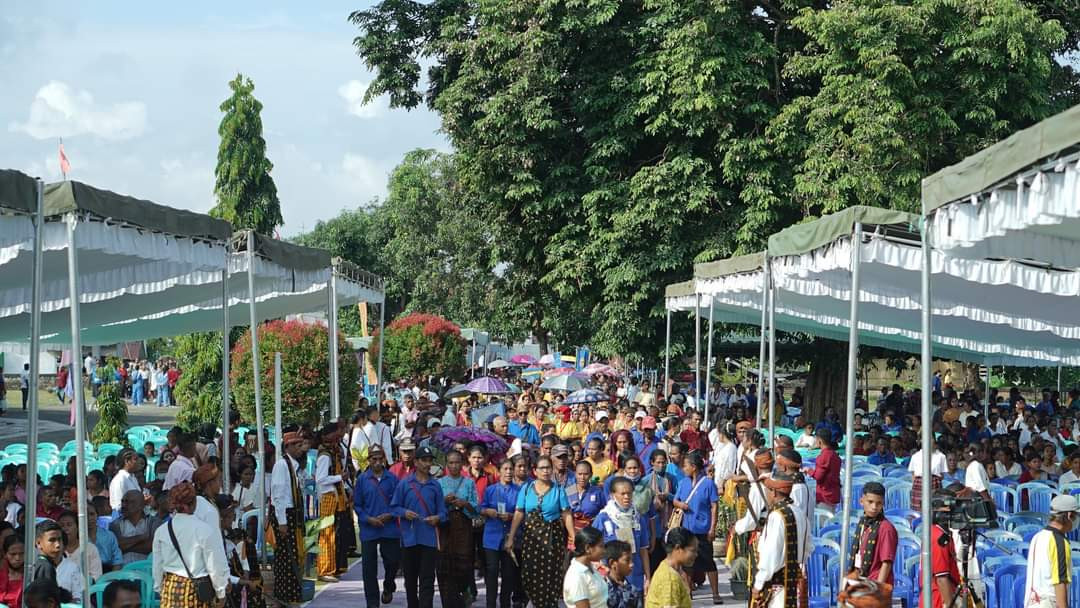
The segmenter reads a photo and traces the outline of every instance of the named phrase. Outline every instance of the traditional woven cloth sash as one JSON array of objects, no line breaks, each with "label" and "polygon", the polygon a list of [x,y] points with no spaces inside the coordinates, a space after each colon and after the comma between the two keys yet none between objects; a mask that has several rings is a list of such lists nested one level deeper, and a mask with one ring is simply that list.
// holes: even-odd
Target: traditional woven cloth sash
[{"label": "traditional woven cloth sash", "polygon": [[790,505],[790,500],[785,500],[778,503],[773,510],[779,512],[783,516],[785,536],[785,564],[783,568],[774,574],[767,586],[772,586],[776,585],[783,586],[785,592],[784,601],[784,608],[798,608],[798,583],[801,572],[798,551],[798,533],[796,521]]},{"label": "traditional woven cloth sash", "polygon": [[[855,570],[855,560],[857,554],[860,558],[859,572],[864,578],[869,576],[878,537],[879,526],[884,517],[880,516],[874,519],[862,518],[857,526],[853,540],[848,567],[848,572]],[[869,530],[865,550],[860,552],[863,532]]]},{"label": "traditional woven cloth sash", "polygon": [[[342,476],[344,473],[340,455],[324,448],[319,450],[320,455],[325,454],[330,460],[330,470],[328,474]],[[334,484],[336,496],[337,494],[339,508],[336,510],[341,511],[340,505],[344,504],[346,499],[343,481],[339,481]]]}]

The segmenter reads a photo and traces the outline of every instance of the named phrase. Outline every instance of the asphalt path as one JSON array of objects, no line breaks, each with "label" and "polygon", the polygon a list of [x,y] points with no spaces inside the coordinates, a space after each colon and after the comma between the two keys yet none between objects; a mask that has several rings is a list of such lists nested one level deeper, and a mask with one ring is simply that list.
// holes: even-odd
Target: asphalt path
[{"label": "asphalt path", "polygon": [[[39,425],[37,442],[53,442],[60,446],[71,440],[75,439],[74,426],[71,422],[71,409],[69,404],[61,406],[54,394],[39,392]],[[0,417],[0,449],[12,443],[29,443],[27,413],[21,409],[21,393],[17,390],[9,390],[7,397],[7,409],[5,414]],[[148,404],[133,406],[128,403],[128,426],[154,424],[164,428],[174,425],[179,407],[160,407]],[[98,414],[91,405],[87,412],[86,427],[88,436],[98,419]],[[87,392],[88,402],[92,401]]]}]

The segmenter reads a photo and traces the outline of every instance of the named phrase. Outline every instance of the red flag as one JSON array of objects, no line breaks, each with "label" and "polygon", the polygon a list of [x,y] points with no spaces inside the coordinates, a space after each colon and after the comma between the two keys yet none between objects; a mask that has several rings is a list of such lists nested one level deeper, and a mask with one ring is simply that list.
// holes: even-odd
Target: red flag
[{"label": "red flag", "polygon": [[65,179],[67,174],[70,170],[70,164],[67,157],[65,153],[63,144],[61,139],[59,146],[59,160],[60,168]]}]

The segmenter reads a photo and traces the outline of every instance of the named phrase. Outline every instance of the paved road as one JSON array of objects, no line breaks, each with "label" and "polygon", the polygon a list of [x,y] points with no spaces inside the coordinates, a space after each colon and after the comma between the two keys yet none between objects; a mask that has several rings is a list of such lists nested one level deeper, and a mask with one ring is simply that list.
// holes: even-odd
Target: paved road
[{"label": "paved road", "polygon": [[[38,441],[49,441],[61,446],[68,441],[74,439],[74,427],[70,422],[70,406],[60,406],[55,396],[40,393],[39,437]],[[22,410],[18,391],[9,391],[7,400],[8,406],[6,414],[0,418],[0,448],[12,443],[27,443],[28,433],[26,413]],[[128,406],[128,425],[154,424],[165,427],[174,425],[179,407],[166,407],[160,408],[150,405],[135,407]],[[87,414],[87,434],[92,429],[98,418],[97,411],[90,410]]]}]

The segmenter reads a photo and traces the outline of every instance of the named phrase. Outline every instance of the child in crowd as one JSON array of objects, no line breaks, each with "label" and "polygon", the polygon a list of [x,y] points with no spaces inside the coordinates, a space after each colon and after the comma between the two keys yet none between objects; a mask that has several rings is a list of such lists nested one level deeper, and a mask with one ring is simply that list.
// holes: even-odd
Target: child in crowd
[{"label": "child in crowd", "polygon": [[629,543],[619,540],[612,540],[605,543],[605,555],[607,566],[607,573],[608,595],[607,604],[608,608],[637,608],[640,604],[642,595],[630,582],[628,578],[633,570],[633,552]]}]

